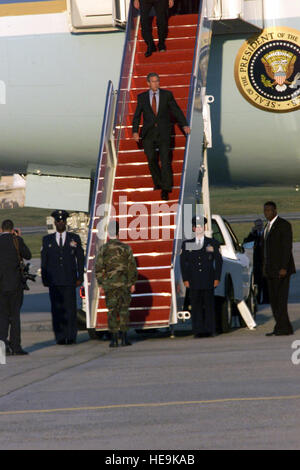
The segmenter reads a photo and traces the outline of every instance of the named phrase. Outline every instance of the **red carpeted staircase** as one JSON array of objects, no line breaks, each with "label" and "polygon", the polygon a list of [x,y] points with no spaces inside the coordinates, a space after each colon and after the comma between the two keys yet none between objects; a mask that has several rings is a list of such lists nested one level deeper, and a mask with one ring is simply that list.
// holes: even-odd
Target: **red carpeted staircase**
[{"label": "red carpeted staircase", "polygon": [[[198,15],[172,16],[169,21],[168,36],[166,43],[167,51],[163,53],[156,52],[149,58],[145,58],[146,47],[140,31],[136,50],[130,94],[129,113],[126,117],[124,138],[120,141],[116,174],[113,191],[113,202],[120,225],[120,239],[131,246],[137,261],[139,277],[130,307],[130,325],[135,328],[168,326],[172,299],[171,288],[171,264],[176,215],[176,206],[179,197],[186,138],[176,124],[172,138],[173,189],[168,202],[162,201],[160,191],[154,191],[152,179],[148,167],[147,160],[142,148],[137,145],[132,138],[131,124],[136,105],[137,95],[147,89],[146,77],[149,72],[157,72],[160,76],[160,86],[172,91],[178,104],[185,114],[187,109],[190,82],[192,71],[198,19]],[[107,329],[107,318],[105,300],[102,296],[99,301],[96,329]],[[157,28],[154,26],[154,37],[157,38]]]}]

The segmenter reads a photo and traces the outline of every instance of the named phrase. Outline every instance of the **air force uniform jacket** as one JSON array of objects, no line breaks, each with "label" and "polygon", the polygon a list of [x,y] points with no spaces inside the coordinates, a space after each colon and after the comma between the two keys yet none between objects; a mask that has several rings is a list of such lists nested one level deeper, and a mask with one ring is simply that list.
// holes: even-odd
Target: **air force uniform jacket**
[{"label": "air force uniform jacket", "polygon": [[183,241],[181,254],[180,256],[181,270],[183,281],[188,281],[192,290],[203,290],[214,289],[214,280],[220,280],[223,260],[219,250],[220,245],[219,242],[212,238],[204,237],[203,247],[201,249],[196,243],[196,238]]},{"label": "air force uniform jacket", "polygon": [[80,237],[76,234],[67,231],[64,245],[60,248],[56,240],[56,233],[51,234],[44,237],[41,255],[42,280],[44,285],[49,287],[54,286],[76,286],[76,281],[78,280],[83,281],[84,263],[84,252],[81,245]]}]

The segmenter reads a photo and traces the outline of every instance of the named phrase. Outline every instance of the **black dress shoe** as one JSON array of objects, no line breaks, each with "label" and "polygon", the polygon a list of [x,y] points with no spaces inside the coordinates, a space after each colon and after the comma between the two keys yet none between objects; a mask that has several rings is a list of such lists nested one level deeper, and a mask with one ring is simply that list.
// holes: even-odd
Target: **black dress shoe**
[{"label": "black dress shoe", "polygon": [[126,332],[122,332],[121,337],[121,345],[124,346],[130,346],[132,345],[129,341],[127,337],[127,333]]},{"label": "black dress shoe", "polygon": [[264,335],[268,337],[275,336],[275,332],[273,331],[274,332],[266,333],[268,334]]},{"label": "black dress shoe", "polygon": [[118,347],[118,333],[113,333],[111,337],[111,341],[109,345],[109,347],[113,348]]},{"label": "black dress shoe", "polygon": [[156,51],[156,47],[153,43],[152,45],[148,45],[147,50],[145,53],[145,57],[149,57],[153,54],[152,53]]},{"label": "black dress shoe", "polygon": [[76,340],[68,339],[65,341],[66,346],[67,345],[71,345],[76,344]]},{"label": "black dress shoe", "polygon": [[164,190],[162,190],[161,195],[162,200],[168,201],[169,200],[168,191]]},{"label": "black dress shoe", "polygon": [[159,43],[158,48],[160,53],[161,52],[166,52],[166,48],[165,43]]},{"label": "black dress shoe", "polygon": [[11,355],[15,355],[20,356],[28,355],[29,353],[21,348],[20,349],[14,350],[12,350]]},{"label": "black dress shoe", "polygon": [[66,339],[63,339],[55,342],[57,343],[55,344],[60,345],[65,345],[66,343]]}]

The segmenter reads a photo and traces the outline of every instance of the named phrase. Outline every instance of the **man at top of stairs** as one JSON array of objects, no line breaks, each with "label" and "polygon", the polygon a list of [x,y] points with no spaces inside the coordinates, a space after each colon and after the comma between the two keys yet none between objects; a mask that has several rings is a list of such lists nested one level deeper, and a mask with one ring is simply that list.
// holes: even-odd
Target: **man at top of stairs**
[{"label": "man at top of stairs", "polygon": [[134,0],[134,6],[136,9],[140,9],[141,17],[141,22],[142,34],[143,38],[147,45],[147,50],[144,56],[148,57],[152,55],[152,53],[156,51],[156,47],[153,40],[151,19],[149,16],[152,7],[154,7],[157,19],[158,33],[159,38],[158,49],[161,53],[162,52],[166,51],[165,40],[167,35],[168,13],[168,7],[171,8],[174,6],[174,0]]}]

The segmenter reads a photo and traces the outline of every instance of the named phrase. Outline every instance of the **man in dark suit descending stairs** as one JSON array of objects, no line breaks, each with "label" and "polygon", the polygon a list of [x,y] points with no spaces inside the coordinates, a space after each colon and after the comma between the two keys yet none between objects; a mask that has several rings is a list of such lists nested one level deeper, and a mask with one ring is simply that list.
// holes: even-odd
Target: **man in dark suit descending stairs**
[{"label": "man in dark suit descending stairs", "polygon": [[166,50],[165,41],[167,35],[168,15],[168,7],[171,8],[174,6],[174,0],[134,0],[134,6],[136,9],[140,9],[141,17],[141,23],[143,39],[144,39],[147,45],[147,50],[144,56],[148,57],[152,55],[152,52],[156,52],[156,47],[153,40],[151,19],[150,19],[149,15],[151,11],[152,7],[154,7],[157,19],[158,32],[159,40],[158,48],[160,52],[164,52]]},{"label": "man in dark suit descending stairs", "polygon": [[[147,82],[150,90],[138,95],[137,107],[133,119],[133,138],[138,143],[140,138],[139,135],[139,124],[143,113],[143,126],[141,136],[144,148],[148,161],[149,169],[151,173],[154,185],[154,189],[162,189],[161,196],[163,200],[168,200],[168,193],[172,191],[172,171],[170,153],[171,130],[172,128],[171,113],[187,135],[191,132],[186,119],[182,111],[177,104],[171,91],[160,89],[159,86],[160,82],[159,77],[156,73],[150,73],[147,77]],[[158,147],[161,163],[161,169],[159,166],[156,151]]]}]

